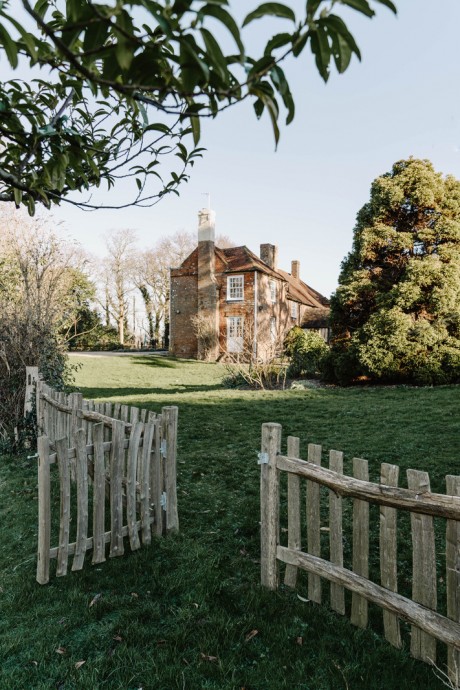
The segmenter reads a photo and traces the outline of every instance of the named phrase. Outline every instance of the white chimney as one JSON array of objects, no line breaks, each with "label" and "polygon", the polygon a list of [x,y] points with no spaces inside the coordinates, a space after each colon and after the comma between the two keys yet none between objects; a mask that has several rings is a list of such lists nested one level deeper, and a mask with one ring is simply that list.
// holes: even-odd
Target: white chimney
[{"label": "white chimney", "polygon": [[215,212],[210,209],[206,208],[200,210],[198,214],[199,221],[198,228],[198,242],[202,242],[207,241],[215,242]]}]

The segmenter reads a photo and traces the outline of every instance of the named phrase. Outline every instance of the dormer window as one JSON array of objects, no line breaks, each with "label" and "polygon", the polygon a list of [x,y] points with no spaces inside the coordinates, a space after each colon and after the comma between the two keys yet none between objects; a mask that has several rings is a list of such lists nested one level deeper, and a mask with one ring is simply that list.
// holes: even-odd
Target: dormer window
[{"label": "dormer window", "polygon": [[229,276],[227,279],[227,300],[232,301],[240,301],[244,299],[244,275],[238,275],[236,276]]},{"label": "dormer window", "polygon": [[270,294],[271,302],[274,303],[277,301],[277,288],[276,281],[274,280],[270,280],[269,283]]}]

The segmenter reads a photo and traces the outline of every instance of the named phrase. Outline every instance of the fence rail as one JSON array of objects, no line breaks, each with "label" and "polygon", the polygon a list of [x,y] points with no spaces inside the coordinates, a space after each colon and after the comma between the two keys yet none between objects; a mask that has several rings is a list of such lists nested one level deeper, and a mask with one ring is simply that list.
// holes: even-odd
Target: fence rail
[{"label": "fence rail", "polygon": [[[368,462],[358,457],[353,460],[353,476],[343,475],[343,454],[338,451],[329,451],[329,468],[321,468],[322,446],[308,444],[308,461],[299,458],[299,438],[287,438],[287,456],[281,453],[282,427],[278,424],[263,424],[262,429],[261,464],[261,583],[268,588],[275,589],[279,583],[279,563],[286,564],[284,584],[295,588],[299,569],[308,572],[308,598],[318,604],[322,602],[322,580],[330,582],[330,606],[338,613],[345,614],[345,588],[352,593],[350,618],[353,624],[366,628],[368,620],[368,601],[383,609],[384,635],[393,646],[402,647],[399,619],[411,624],[411,655],[429,663],[436,663],[436,639],[446,644],[448,653],[448,675],[453,687],[460,687],[460,476],[446,476],[446,495],[431,492],[428,474],[414,470],[407,470],[408,489],[398,487],[399,467],[385,463],[381,467],[380,483],[369,482]],[[399,510],[410,512],[412,545],[412,598],[398,594],[397,514]],[[445,616],[437,612],[437,583],[436,556],[433,517],[446,519],[445,574],[447,604]],[[370,522],[369,503],[379,505],[380,585],[369,579]],[[352,498],[352,570],[344,567],[342,503],[344,498]],[[287,546],[280,543],[280,472],[287,472]],[[320,486],[329,489],[329,522],[321,525]],[[306,483],[306,539],[302,545],[301,526],[301,479]],[[329,533],[329,551],[327,559],[322,552],[321,533]]]},{"label": "fence rail", "polygon": [[[92,564],[105,562],[107,543],[110,557],[123,555],[126,536],[132,551],[150,543],[152,534],[159,536],[178,529],[176,477],[176,460],[178,407],[163,407],[160,416],[145,409],[83,400],[80,393],[66,394],[55,391],[39,380],[36,391],[37,415],[40,434],[38,441],[38,460],[39,516],[37,582],[46,584],[50,577],[50,560],[57,559],[56,576],[67,575],[69,559],[73,556],[71,570],[83,569],[86,551],[92,550]],[[52,509],[56,502],[52,500],[52,465],[58,466],[59,511]],[[57,525],[59,529],[58,546],[51,546],[51,540],[54,512],[60,514]]]}]

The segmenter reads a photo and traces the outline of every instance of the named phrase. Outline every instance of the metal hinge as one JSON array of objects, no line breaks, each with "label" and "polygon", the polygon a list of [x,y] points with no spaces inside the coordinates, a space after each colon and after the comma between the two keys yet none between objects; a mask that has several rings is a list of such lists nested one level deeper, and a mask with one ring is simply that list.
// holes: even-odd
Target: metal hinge
[{"label": "metal hinge", "polygon": [[166,492],[163,492],[160,498],[160,506],[165,510],[166,510],[167,504],[167,496]]},{"label": "metal hinge", "polygon": [[269,460],[269,458],[268,453],[263,452],[259,452],[258,455],[258,464],[260,465],[264,464],[268,464]]},{"label": "metal hinge", "polygon": [[163,439],[161,442],[160,450],[161,454],[165,459],[167,455],[167,443],[166,439]]}]

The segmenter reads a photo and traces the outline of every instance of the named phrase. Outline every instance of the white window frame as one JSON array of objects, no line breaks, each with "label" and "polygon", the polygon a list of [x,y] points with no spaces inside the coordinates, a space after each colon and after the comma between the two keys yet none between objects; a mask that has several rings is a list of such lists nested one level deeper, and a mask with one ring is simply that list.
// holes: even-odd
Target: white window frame
[{"label": "white window frame", "polygon": [[298,303],[294,301],[291,301],[291,305],[290,314],[292,318],[297,319],[298,315]]},{"label": "white window frame", "polygon": [[275,280],[271,279],[269,281],[270,298],[272,303],[276,303],[277,299],[277,284]]},{"label": "white window frame", "polygon": [[227,276],[227,301],[244,301],[244,275],[235,275],[233,276]]}]

